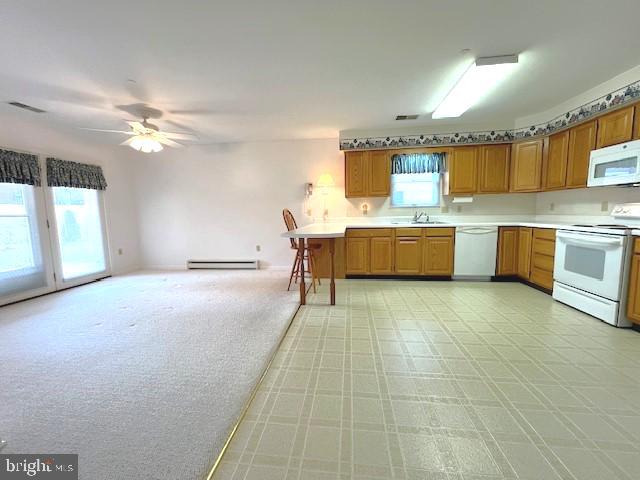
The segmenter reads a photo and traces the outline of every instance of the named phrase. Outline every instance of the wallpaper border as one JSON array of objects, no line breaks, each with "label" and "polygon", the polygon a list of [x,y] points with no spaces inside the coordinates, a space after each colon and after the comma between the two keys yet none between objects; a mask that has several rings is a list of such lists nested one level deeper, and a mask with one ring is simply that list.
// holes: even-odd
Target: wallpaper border
[{"label": "wallpaper border", "polygon": [[531,137],[547,135],[566,128],[607,111],[617,108],[640,99],[640,79],[630,84],[580,106],[556,117],[549,121],[527,127],[515,129],[434,134],[422,134],[380,137],[368,137],[340,139],[340,150],[359,150],[453,145],[466,144],[503,143]]}]

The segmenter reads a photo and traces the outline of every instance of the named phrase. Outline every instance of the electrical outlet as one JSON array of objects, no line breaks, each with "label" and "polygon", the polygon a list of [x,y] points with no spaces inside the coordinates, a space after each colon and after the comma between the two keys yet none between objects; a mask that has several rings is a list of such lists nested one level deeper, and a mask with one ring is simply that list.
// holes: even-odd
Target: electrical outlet
[{"label": "electrical outlet", "polygon": [[118,250],[118,255],[123,255],[123,250],[124,249],[120,248]]},{"label": "electrical outlet", "polygon": [[555,203],[553,202],[552,201],[549,205],[549,211],[554,211],[555,209]]},{"label": "electrical outlet", "polygon": [[608,201],[603,201],[601,204],[601,211],[604,212],[608,212],[609,210]]},{"label": "electrical outlet", "polygon": [[260,245],[256,245],[256,251],[259,252],[261,251],[261,247]]}]

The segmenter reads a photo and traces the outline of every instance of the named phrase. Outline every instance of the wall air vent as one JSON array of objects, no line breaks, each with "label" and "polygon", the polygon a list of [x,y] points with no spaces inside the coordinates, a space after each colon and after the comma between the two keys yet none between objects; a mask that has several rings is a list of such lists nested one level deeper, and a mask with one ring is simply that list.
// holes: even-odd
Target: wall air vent
[{"label": "wall air vent", "polygon": [[412,114],[410,115],[397,115],[395,119],[396,120],[415,120],[420,116],[417,114]]},{"label": "wall air vent", "polygon": [[8,102],[8,104],[16,107],[36,113],[46,113],[45,110],[40,109],[20,102],[14,101],[10,102]]}]

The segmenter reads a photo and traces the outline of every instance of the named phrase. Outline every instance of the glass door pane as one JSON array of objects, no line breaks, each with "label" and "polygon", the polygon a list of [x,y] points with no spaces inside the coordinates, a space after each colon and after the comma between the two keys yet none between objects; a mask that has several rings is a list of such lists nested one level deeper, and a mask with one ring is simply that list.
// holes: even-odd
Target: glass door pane
[{"label": "glass door pane", "polygon": [[52,187],[55,216],[56,230],[59,248],[61,270],[63,279],[68,280],[106,272],[105,242],[101,216],[99,193],[97,190],[62,187]]},{"label": "glass door pane", "polygon": [[6,298],[23,292],[40,289],[47,286],[47,277],[43,259],[43,255],[34,190],[34,186],[8,183],[0,183],[0,297]]}]

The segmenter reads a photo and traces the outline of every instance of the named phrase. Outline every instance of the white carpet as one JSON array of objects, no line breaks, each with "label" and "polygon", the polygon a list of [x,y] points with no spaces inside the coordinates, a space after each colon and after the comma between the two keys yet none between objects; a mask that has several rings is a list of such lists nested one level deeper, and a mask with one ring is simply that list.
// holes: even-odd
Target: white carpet
[{"label": "white carpet", "polygon": [[1,453],[79,453],[80,479],[198,479],[204,475],[220,451],[245,402],[297,308],[297,292],[286,292],[287,272],[153,272],[123,276],[0,308],[0,438],[8,442]]}]

